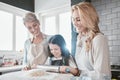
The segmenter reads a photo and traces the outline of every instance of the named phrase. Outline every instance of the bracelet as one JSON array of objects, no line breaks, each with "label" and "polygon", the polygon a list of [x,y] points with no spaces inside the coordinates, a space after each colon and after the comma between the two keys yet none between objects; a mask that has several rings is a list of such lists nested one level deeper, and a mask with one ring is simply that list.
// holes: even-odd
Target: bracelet
[{"label": "bracelet", "polygon": [[68,68],[66,68],[65,71],[66,73],[70,73],[70,69]]}]

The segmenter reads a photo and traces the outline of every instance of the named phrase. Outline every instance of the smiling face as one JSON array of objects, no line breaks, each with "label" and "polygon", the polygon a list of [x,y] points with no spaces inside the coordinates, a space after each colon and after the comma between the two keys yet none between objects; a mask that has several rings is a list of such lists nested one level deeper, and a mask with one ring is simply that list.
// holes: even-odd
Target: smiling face
[{"label": "smiling face", "polygon": [[40,33],[40,27],[39,26],[40,24],[34,21],[35,22],[26,22],[25,25],[26,27],[33,36],[38,36]]},{"label": "smiling face", "polygon": [[55,44],[50,43],[49,45],[50,51],[54,56],[54,57],[58,58],[61,57],[61,50],[59,46]]},{"label": "smiling face", "polygon": [[83,33],[81,32],[85,33],[86,31],[85,25],[84,27],[83,24],[82,18],[80,18],[80,15],[77,9],[73,11],[72,14],[72,20],[73,24],[76,29],[76,31],[79,33]]}]

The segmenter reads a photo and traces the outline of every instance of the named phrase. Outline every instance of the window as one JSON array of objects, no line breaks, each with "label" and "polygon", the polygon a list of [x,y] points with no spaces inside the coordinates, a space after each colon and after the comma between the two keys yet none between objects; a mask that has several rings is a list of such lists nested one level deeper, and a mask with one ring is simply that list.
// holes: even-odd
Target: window
[{"label": "window", "polygon": [[67,7],[63,7],[59,9],[52,10],[48,10],[51,12],[47,12],[47,11],[43,13],[40,13],[42,25],[42,29],[44,29],[42,31],[47,34],[54,34],[52,35],[57,34],[61,34],[64,38],[66,42],[67,46],[67,47],[69,50],[70,52],[71,50],[71,15],[70,8],[68,8],[68,5]]},{"label": "window", "polygon": [[16,17],[16,31],[15,29],[16,33],[16,38],[15,36],[16,44],[16,51],[22,51],[24,48],[24,43],[26,39],[28,36],[27,30],[26,29],[23,23],[22,18],[23,17],[17,16]]},{"label": "window", "polygon": [[55,25],[56,21],[55,16],[53,16],[45,18],[45,33],[51,35],[55,34],[56,32],[56,23]]},{"label": "window", "polygon": [[28,36],[28,34],[26,30],[24,25],[23,24],[22,17],[27,11],[11,6],[7,4],[3,3],[0,2],[0,27],[1,25],[0,29],[1,27],[0,32],[0,52],[7,53],[5,52],[10,53],[12,52],[13,53],[19,52],[24,49],[24,43],[26,39]]},{"label": "window", "polygon": [[12,50],[13,48],[12,44],[13,46],[13,14],[0,10],[0,27],[1,25],[0,34],[0,50]]},{"label": "window", "polygon": [[66,41],[67,47],[70,51],[71,47],[71,17],[69,16],[71,16],[70,12],[67,12],[59,14],[59,24],[60,22],[59,27],[59,32],[62,36],[63,34],[63,36]]}]

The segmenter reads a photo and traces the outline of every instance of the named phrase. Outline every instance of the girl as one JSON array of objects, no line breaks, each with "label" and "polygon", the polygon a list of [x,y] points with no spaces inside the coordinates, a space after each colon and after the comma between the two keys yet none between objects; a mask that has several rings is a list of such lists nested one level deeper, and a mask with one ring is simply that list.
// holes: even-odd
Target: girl
[{"label": "girl", "polygon": [[77,75],[78,72],[77,67],[73,58],[70,54],[67,48],[66,47],[66,43],[64,39],[61,35],[54,35],[54,36],[50,38],[49,42],[48,46],[49,44],[49,49],[51,54],[50,55],[50,56],[47,61],[46,64],[57,66],[59,66],[59,72],[66,73],[72,73],[73,75]]}]

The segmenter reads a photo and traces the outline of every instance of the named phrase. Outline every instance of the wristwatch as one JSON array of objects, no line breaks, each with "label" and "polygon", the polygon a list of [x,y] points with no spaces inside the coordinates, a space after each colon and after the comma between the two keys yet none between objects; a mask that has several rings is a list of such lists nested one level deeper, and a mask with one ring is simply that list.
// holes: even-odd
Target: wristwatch
[{"label": "wristwatch", "polygon": [[70,73],[70,69],[68,68],[66,68],[65,71],[66,73]]}]

